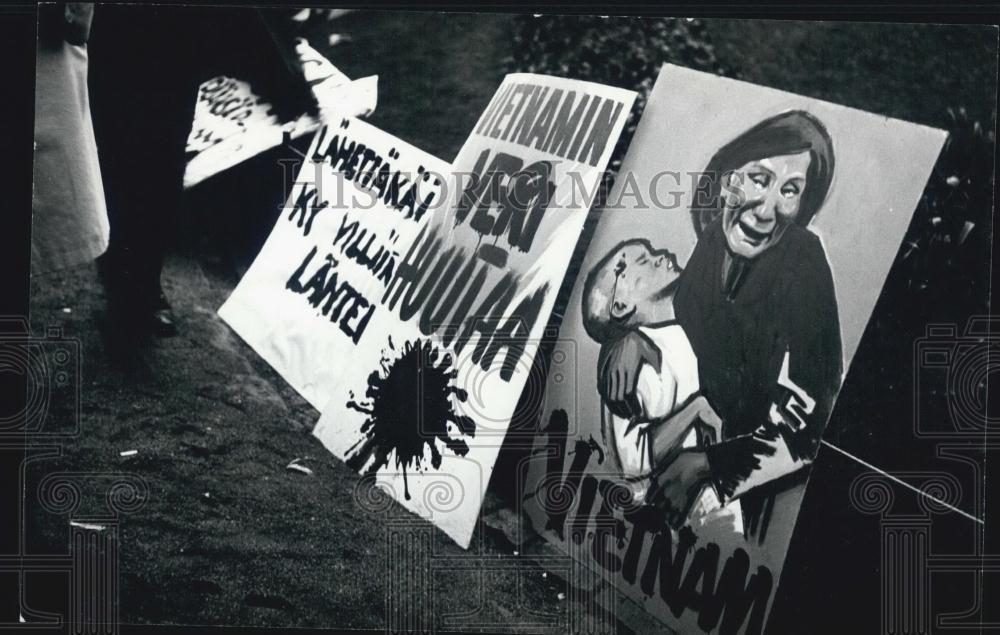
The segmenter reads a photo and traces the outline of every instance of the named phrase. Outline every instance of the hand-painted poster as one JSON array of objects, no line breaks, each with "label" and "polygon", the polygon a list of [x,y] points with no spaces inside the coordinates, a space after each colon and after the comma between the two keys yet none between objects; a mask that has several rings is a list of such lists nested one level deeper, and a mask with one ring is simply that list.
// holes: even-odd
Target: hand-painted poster
[{"label": "hand-painted poster", "polygon": [[310,86],[319,107],[319,121],[306,113],[288,122],[279,121],[271,106],[254,93],[249,83],[221,75],[202,83],[199,88],[192,126],[186,145],[188,160],[184,176],[184,188],[191,188],[206,179],[281,143],[286,133],[293,139],[314,131],[324,122],[330,122],[343,115],[363,117],[374,111],[377,101],[377,75],[352,81],[304,40],[300,38],[295,47],[302,68],[303,78]]},{"label": "hand-painted poster", "polygon": [[378,303],[420,224],[444,193],[443,181],[450,165],[360,120],[349,117],[317,131],[281,216],[252,265],[218,314],[294,388],[318,410],[324,407],[340,374],[378,363],[382,334],[372,337],[369,333],[384,311]]},{"label": "hand-painted poster", "polygon": [[[342,358],[345,370],[335,381],[314,434],[336,455],[361,473],[371,475],[408,509],[434,522],[462,547],[468,547],[496,457],[530,370],[536,350],[604,170],[634,100],[635,93],[592,83],[517,73],[506,77],[455,159],[447,205],[427,215],[414,240],[402,253],[380,294],[373,299],[374,312],[363,343],[350,358]],[[317,266],[308,264],[297,279],[305,284]]]},{"label": "hand-painted poster", "polygon": [[185,148],[188,159],[184,176],[184,188],[191,188],[208,178],[281,143],[286,132],[294,139],[318,128],[318,122],[305,114],[290,122],[280,122],[270,105],[254,93],[247,82],[224,76],[218,76],[200,84],[192,125]]},{"label": "hand-painted poster", "polygon": [[526,485],[521,498],[535,528],[669,626],[682,633],[761,633],[773,597],[809,471],[843,378],[943,141],[944,132],[782,92],[667,65],[659,76],[577,278],[555,349],[535,451],[522,467]]}]

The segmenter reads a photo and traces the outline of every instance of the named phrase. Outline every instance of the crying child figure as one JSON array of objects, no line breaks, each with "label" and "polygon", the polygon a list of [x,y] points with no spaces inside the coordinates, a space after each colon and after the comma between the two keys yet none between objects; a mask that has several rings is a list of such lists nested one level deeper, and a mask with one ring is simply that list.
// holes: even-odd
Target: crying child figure
[{"label": "crying child figure", "polygon": [[[626,418],[611,412],[606,406],[602,406],[602,435],[611,460],[630,489],[635,503],[645,502],[654,475],[667,466],[683,448],[712,442],[718,439],[722,423],[699,391],[698,362],[682,327],[675,320],[673,298],[681,272],[674,254],[666,250],[654,250],[646,239],[632,239],[617,245],[593,267],[585,282],[583,297],[583,323],[589,337],[602,344],[637,328],[660,352],[659,367],[643,364],[637,379],[635,416]],[[709,487],[696,501],[690,515],[704,514],[720,504]]]}]

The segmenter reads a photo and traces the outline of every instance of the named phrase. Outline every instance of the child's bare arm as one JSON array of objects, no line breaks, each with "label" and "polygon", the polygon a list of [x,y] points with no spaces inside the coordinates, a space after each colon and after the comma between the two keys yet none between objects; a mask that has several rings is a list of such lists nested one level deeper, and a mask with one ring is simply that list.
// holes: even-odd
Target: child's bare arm
[{"label": "child's bare arm", "polygon": [[681,444],[691,428],[695,427],[698,432],[700,444],[705,445],[717,442],[721,435],[722,421],[703,395],[698,395],[679,411],[664,420],[652,424],[650,449],[651,455],[651,463],[655,470],[668,464],[682,448]]}]

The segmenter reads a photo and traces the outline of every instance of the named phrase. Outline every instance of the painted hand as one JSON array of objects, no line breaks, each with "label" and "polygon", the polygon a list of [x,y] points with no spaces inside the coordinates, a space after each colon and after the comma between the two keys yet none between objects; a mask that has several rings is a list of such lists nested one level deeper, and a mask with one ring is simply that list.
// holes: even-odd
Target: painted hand
[{"label": "painted hand", "polygon": [[675,460],[676,456],[683,448],[683,444],[692,429],[696,432],[699,447],[703,448],[720,440],[722,436],[722,421],[704,395],[699,395],[680,410],[661,421],[652,422],[650,451],[651,455],[650,463],[655,466],[666,466]]},{"label": "painted hand", "polygon": [[636,389],[639,373],[643,363],[648,363],[659,369],[661,362],[661,352],[649,338],[639,331],[631,331],[627,334],[614,342],[605,343],[601,349],[598,362],[598,390],[604,401],[615,415],[626,418],[641,415],[641,410],[636,394]]},{"label": "painted hand", "polygon": [[700,450],[691,449],[680,452],[672,462],[656,476],[646,499],[650,503],[661,506],[666,510],[668,522],[676,529],[683,525],[693,505],[710,475],[709,465],[705,453]]},{"label": "painted hand", "polygon": [[703,396],[699,396],[695,403],[698,403],[697,416],[693,424],[698,435],[699,443],[702,447],[719,442],[722,437],[722,428],[723,422],[719,416],[708,402]]}]

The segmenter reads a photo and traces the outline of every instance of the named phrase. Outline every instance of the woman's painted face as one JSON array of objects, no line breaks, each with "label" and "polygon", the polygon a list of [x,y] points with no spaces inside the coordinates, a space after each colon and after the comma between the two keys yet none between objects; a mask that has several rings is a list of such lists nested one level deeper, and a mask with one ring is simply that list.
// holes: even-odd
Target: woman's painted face
[{"label": "woman's painted face", "polygon": [[731,174],[728,185],[724,190],[725,204],[723,216],[723,227],[730,250],[737,255],[747,258],[753,258],[778,242],[789,224],[797,217],[802,194],[807,185],[806,176],[811,159],[808,150],[795,154],[770,157],[749,162]]}]

